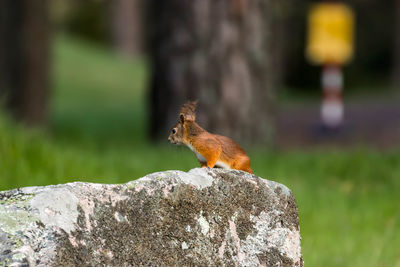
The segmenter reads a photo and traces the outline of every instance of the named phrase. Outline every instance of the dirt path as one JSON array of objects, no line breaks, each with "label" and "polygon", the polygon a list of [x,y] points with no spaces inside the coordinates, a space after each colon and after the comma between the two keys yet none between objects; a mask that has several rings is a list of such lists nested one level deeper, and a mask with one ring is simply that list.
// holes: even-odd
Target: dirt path
[{"label": "dirt path", "polygon": [[294,105],[282,107],[278,115],[277,130],[277,142],[279,147],[284,149],[286,148],[316,146],[352,146],[367,145],[380,148],[386,148],[399,147],[400,143],[400,101],[389,100],[385,101],[369,101],[353,103],[347,103],[345,106],[345,120],[342,128],[336,131],[327,131],[322,128],[320,124],[319,113],[319,103],[304,105]]}]

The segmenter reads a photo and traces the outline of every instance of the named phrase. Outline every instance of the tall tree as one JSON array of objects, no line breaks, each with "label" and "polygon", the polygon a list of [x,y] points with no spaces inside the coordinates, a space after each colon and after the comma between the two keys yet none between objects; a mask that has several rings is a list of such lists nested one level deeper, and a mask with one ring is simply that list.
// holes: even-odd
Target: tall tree
[{"label": "tall tree", "polygon": [[395,89],[396,88],[400,88],[400,0],[396,0],[395,13],[395,29],[394,34],[395,38],[394,49],[394,56],[395,54],[394,60],[393,81]]},{"label": "tall tree", "polygon": [[124,55],[130,56],[140,54],[143,48],[142,26],[143,28],[142,18],[141,14],[143,13],[143,0],[115,0],[111,2],[112,17],[111,15],[112,23],[112,37],[114,45],[117,51]]},{"label": "tall tree", "polygon": [[160,1],[152,0],[149,8],[151,30],[150,34],[152,73],[150,102],[151,110],[151,134],[153,138],[166,136],[170,127],[177,119],[177,113],[180,105],[189,99],[198,99],[200,103],[198,117],[201,124],[211,131],[233,137],[244,142],[270,143],[274,131],[273,122],[273,98],[276,82],[273,63],[273,45],[272,0],[170,0]]},{"label": "tall tree", "polygon": [[0,4],[0,94],[3,99],[5,107],[18,119],[23,121],[29,125],[38,124],[44,124],[47,119],[48,85],[49,49],[49,30],[47,6],[47,0],[37,0],[33,1],[25,0],[16,1],[12,0],[3,0]]}]

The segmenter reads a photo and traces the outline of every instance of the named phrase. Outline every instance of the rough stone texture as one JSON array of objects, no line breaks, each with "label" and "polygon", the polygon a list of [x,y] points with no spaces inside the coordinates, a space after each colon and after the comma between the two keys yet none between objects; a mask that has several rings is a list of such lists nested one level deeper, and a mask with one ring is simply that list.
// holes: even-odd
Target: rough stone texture
[{"label": "rough stone texture", "polygon": [[30,187],[0,192],[0,266],[264,266],[303,266],[300,245],[300,239],[297,208],[293,194],[283,185],[257,177],[241,171],[216,169],[193,169],[187,173],[179,171],[169,171],[150,174],[138,180],[120,185],[95,184],[78,182],[61,185],[41,187]]}]

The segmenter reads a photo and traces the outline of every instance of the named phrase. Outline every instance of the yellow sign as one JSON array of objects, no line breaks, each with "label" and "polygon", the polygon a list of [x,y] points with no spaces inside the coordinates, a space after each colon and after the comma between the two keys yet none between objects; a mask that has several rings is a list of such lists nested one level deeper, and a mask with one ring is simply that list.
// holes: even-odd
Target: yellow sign
[{"label": "yellow sign", "polygon": [[354,15],[351,9],[347,5],[339,3],[321,3],[313,6],[310,11],[308,19],[308,41],[306,54],[308,59],[314,64],[343,64],[351,60],[353,53],[353,39]]}]

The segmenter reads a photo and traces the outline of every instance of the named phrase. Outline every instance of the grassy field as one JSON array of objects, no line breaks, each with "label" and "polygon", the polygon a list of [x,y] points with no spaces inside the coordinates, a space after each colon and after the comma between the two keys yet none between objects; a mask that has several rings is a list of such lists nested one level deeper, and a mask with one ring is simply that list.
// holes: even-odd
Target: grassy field
[{"label": "grassy field", "polygon": [[[188,170],[198,165],[190,150],[165,144],[151,145],[145,137],[146,119],[145,89],[146,77],[146,65],[142,60],[124,61],[102,48],[64,37],[60,37],[55,42],[51,123],[48,131],[27,130],[0,115],[0,191],[22,186],[55,184],[76,181],[85,181],[105,183],[121,183],[138,178],[151,172],[173,169]],[[295,194],[299,207],[303,254],[306,266],[400,266],[400,149],[383,152],[365,148],[347,151],[322,149],[306,151],[279,152],[260,148],[249,148],[254,174],[286,184]]]}]

